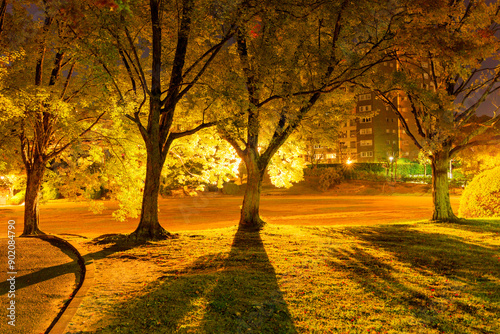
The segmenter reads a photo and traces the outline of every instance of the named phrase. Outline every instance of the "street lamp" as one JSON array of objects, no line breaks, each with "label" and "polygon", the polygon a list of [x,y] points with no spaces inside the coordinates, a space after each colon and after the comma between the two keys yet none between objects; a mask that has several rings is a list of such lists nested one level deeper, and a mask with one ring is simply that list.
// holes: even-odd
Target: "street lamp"
[{"label": "street lamp", "polygon": [[393,179],[394,174],[393,167],[393,163],[394,157],[392,156],[390,156],[389,159],[391,166],[391,182]]}]

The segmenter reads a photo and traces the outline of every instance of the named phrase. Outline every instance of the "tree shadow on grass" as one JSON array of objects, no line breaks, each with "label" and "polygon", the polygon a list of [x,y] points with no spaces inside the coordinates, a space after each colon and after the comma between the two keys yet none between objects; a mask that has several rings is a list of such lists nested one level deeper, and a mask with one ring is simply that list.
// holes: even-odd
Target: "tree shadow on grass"
[{"label": "tree shadow on grass", "polygon": [[[444,332],[463,333],[467,332],[496,333],[500,328],[495,320],[500,312],[500,286],[497,282],[500,278],[500,247],[483,247],[465,242],[459,237],[436,233],[418,231],[410,225],[392,225],[387,226],[350,228],[344,232],[362,242],[358,246],[332,249],[329,265],[335,269],[347,272],[354,281],[391,307],[403,307],[419,319],[421,324]],[[467,318],[468,324],[456,322],[460,317]],[[397,268],[387,255],[395,259],[398,264]],[[460,225],[460,229],[469,229],[465,223]],[[480,227],[472,225],[474,231]]]},{"label": "tree shadow on grass", "polygon": [[451,223],[445,224],[452,228],[459,229],[467,231],[484,233],[485,232],[500,234],[500,219],[483,219],[477,218],[475,219],[463,219],[455,223]]},{"label": "tree shadow on grass", "polygon": [[237,231],[230,253],[218,253],[201,257],[189,266],[179,271],[165,271],[163,277],[145,287],[140,297],[132,297],[125,303],[115,305],[112,313],[104,316],[96,325],[98,333],[245,333],[297,333],[278,285],[275,272],[269,260],[261,239],[259,233]]},{"label": "tree shadow on grass", "polygon": [[203,324],[203,330],[207,333],[297,333],[281,291],[278,285],[274,268],[270,262],[259,233],[238,230],[235,236],[229,256],[225,261],[224,270],[218,275],[217,284],[211,294]]}]

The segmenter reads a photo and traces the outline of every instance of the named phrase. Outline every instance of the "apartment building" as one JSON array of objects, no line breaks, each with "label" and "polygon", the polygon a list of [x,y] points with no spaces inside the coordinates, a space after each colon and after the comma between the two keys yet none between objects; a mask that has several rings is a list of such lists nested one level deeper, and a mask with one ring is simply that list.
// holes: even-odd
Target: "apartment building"
[{"label": "apartment building", "polygon": [[[345,163],[349,161],[354,162],[381,162],[388,161],[391,156],[395,158],[406,158],[412,160],[417,160],[419,151],[404,129],[398,117],[392,108],[377,98],[373,92],[367,92],[359,95],[356,107],[354,111],[354,118],[342,124],[339,133],[338,143],[329,147],[318,145],[312,145],[308,148],[309,154],[308,161],[312,163]],[[415,126],[412,120],[412,116],[407,98],[398,96],[394,102],[413,131]]]},{"label": "apartment building", "polygon": [[[314,146],[309,147],[310,162],[329,163],[344,163],[348,161],[357,162],[381,162],[388,161],[389,157],[398,158],[405,158],[416,161],[419,151],[405,130],[399,118],[394,111],[392,107],[376,97],[374,92],[367,91],[357,96],[357,100],[352,119],[342,124],[339,134],[338,143],[329,147]],[[416,133],[416,127],[408,98],[401,93],[392,101],[404,118],[412,133]],[[397,68],[397,62],[389,62],[382,65],[381,70],[391,72]],[[431,84],[424,74],[422,85]]]},{"label": "apartment building", "polygon": [[358,136],[357,123],[355,119],[351,119],[343,124],[339,137],[339,141],[337,147],[336,158],[337,158],[335,162],[340,162],[355,161],[357,158],[358,146],[357,148],[358,141],[357,134]]}]

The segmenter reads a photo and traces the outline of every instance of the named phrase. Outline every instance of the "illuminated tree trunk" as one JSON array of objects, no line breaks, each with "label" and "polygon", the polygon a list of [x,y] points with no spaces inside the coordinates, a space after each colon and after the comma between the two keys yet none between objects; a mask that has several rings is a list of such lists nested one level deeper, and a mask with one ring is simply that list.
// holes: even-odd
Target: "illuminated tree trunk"
[{"label": "illuminated tree trunk", "polygon": [[[50,129],[51,117],[50,113],[41,112],[37,112],[35,118],[34,125],[33,138],[29,146],[29,141],[26,137],[24,128],[22,129],[20,138],[21,142],[21,152],[27,176],[27,183],[25,195],[24,228],[22,236],[38,235],[44,234],[39,228],[39,197],[45,171],[45,167],[47,160],[46,152],[48,145],[48,141],[52,134]],[[40,47],[35,69],[35,86],[42,86],[42,78],[46,47],[45,35],[39,46]],[[55,65],[49,82],[49,86],[53,86],[60,72],[60,65],[63,58],[63,53],[57,52],[55,59]],[[44,27],[43,32],[46,34],[53,20],[47,15],[44,22]],[[42,110],[45,106],[40,106]]]},{"label": "illuminated tree trunk", "polygon": [[[164,161],[162,152],[163,142],[161,138],[160,122],[162,102],[161,101],[161,32],[160,19],[159,15],[160,11],[159,1],[153,0],[150,3],[150,11],[152,27],[152,52],[151,91],[149,105],[149,113],[147,129],[141,129],[141,133],[146,144],[147,153],[146,176],[144,186],[143,197],[140,221],[136,230],[132,233],[131,238],[146,240],[155,239],[163,239],[169,236],[169,233],[162,228],[159,222],[158,215],[158,201],[161,172]],[[166,151],[168,154],[168,147]]]},{"label": "illuminated tree trunk", "polygon": [[158,211],[158,200],[161,176],[161,172],[163,163],[158,145],[152,145],[157,147],[148,149],[147,155],[146,176],[144,186],[142,205],[139,225],[131,236],[137,239],[163,239],[168,237],[171,235],[159,224]]},{"label": "illuminated tree trunk", "polygon": [[457,219],[452,209],[449,194],[449,188],[447,170],[450,159],[449,152],[450,151],[445,150],[434,153],[431,158],[432,174],[432,190],[434,209],[432,220],[445,222],[448,221],[456,221]]},{"label": "illuminated tree trunk", "polygon": [[[174,122],[177,103],[181,100],[196,83],[224,45],[231,37],[234,32],[230,32],[217,45],[213,46],[196,61],[199,66],[196,71],[194,65],[185,70],[186,58],[189,52],[188,48],[193,16],[198,14],[193,0],[184,0],[175,5],[180,14],[175,51],[171,65],[170,77],[168,81],[161,76],[168,75],[166,66],[171,62],[161,63],[166,56],[162,54],[162,49],[170,49],[162,44],[162,25],[163,5],[161,0],[149,0],[149,6],[151,29],[151,40],[150,51],[152,60],[150,69],[146,70],[142,68],[137,47],[126,26],[125,29],[128,45],[133,50],[134,58],[124,56],[124,49],[119,50],[128,73],[132,82],[133,90],[136,90],[135,79],[131,68],[139,69],[140,83],[143,89],[145,100],[149,98],[149,109],[147,125],[144,125],[138,111],[127,117],[136,123],[146,144],[147,154],[146,176],[143,197],[140,222],[136,230],[132,233],[131,237],[144,240],[155,239],[162,239],[172,236],[160,226],[158,215],[158,199],[162,169],[171,145],[174,140],[193,134],[202,129],[216,124],[212,122],[205,123],[203,119],[201,124],[189,130],[178,132],[171,131]],[[144,73],[151,75],[151,87],[148,87]],[[162,89],[162,82],[168,82],[168,89]],[[170,41],[173,32],[169,31],[167,35]],[[189,72],[193,77],[185,77]]]},{"label": "illuminated tree trunk", "polygon": [[25,197],[24,226],[24,228],[22,236],[33,235],[38,235],[45,234],[39,228],[39,206],[38,208],[40,190],[45,170],[45,161],[40,158],[35,160],[31,166],[26,166],[27,182]]},{"label": "illuminated tree trunk", "polygon": [[247,183],[242,206],[239,227],[240,229],[250,231],[258,231],[264,226],[265,222],[261,219],[259,214],[260,196],[262,181],[265,169],[266,166],[260,166],[258,157],[257,159],[258,152],[255,150],[249,150],[248,155],[244,158],[247,170]]}]

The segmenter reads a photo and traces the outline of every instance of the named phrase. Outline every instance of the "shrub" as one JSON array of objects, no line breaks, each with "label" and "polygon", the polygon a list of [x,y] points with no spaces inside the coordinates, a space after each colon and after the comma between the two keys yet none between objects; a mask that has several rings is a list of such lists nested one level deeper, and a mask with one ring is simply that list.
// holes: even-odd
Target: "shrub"
[{"label": "shrub", "polygon": [[500,217],[500,167],[497,167],[490,170],[482,172],[475,177],[474,178],[465,189],[461,198],[459,210],[459,215],[463,217]]},{"label": "shrub", "polygon": [[222,193],[228,195],[238,195],[240,186],[232,182],[227,182],[223,184]]},{"label": "shrub", "polygon": [[386,181],[391,178],[387,176],[383,173],[377,172],[361,171],[354,170],[348,172],[348,178],[354,180],[376,181]]},{"label": "shrub", "polygon": [[313,188],[321,191],[325,191],[337,185],[342,181],[343,177],[343,172],[335,167],[315,167],[311,168],[304,169],[304,177],[306,182]]},{"label": "shrub", "polygon": [[57,199],[60,198],[60,194],[57,188],[52,187],[46,184],[42,187],[41,194],[41,196],[44,201]]},{"label": "shrub", "polygon": [[90,187],[85,189],[84,194],[85,198],[93,200],[97,200],[102,198],[104,193],[104,192],[102,187],[96,188]]},{"label": "shrub", "polygon": [[427,177],[423,176],[402,176],[401,179],[404,182],[423,183],[426,184],[432,184],[432,176],[428,175]]},{"label": "shrub", "polygon": [[452,188],[458,188],[463,187],[465,186],[467,182],[466,178],[459,177],[455,177],[449,181],[449,187]]},{"label": "shrub", "polygon": [[6,201],[7,204],[12,205],[18,205],[22,204],[25,200],[25,190],[21,190],[23,191],[20,191]]},{"label": "shrub", "polygon": [[321,173],[319,177],[319,189],[323,191],[325,191],[341,183],[342,177],[342,173],[337,170],[333,168],[324,168]]}]

